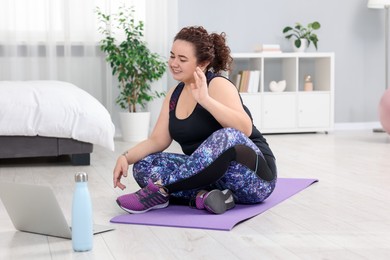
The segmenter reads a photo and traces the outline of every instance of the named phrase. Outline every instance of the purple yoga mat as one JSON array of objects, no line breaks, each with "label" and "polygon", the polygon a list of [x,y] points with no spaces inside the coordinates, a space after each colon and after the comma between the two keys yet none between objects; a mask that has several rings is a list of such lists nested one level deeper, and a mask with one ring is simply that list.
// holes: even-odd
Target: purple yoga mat
[{"label": "purple yoga mat", "polygon": [[206,229],[223,230],[229,231],[237,224],[262,213],[306,188],[319,180],[312,179],[279,178],[274,192],[262,203],[254,205],[237,205],[232,209],[220,215],[211,214],[204,210],[199,210],[185,206],[171,205],[163,209],[152,210],[142,214],[130,214],[126,213],[115,217],[110,220],[113,223],[147,225],[177,227]]}]

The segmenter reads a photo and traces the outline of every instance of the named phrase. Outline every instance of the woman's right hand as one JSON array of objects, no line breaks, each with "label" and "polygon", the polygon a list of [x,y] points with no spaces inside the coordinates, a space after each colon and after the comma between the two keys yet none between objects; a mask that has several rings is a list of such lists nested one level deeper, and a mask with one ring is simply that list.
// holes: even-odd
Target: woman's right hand
[{"label": "woman's right hand", "polygon": [[122,155],[118,157],[113,173],[113,182],[114,188],[118,187],[122,190],[123,190],[127,187],[125,185],[121,183],[121,180],[122,176],[125,177],[127,177],[128,169],[129,165],[126,156]]}]

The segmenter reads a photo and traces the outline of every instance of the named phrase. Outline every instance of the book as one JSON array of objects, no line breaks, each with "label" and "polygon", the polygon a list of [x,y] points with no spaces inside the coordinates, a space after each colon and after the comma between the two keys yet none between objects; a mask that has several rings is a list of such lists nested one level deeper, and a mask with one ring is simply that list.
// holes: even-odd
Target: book
[{"label": "book", "polygon": [[254,93],[259,92],[259,86],[261,74],[260,70],[243,70],[238,73],[236,77],[236,86],[239,92],[241,92]]},{"label": "book", "polygon": [[240,84],[239,92],[248,92],[249,80],[250,75],[250,71],[246,70],[242,71],[242,74]]},{"label": "book", "polygon": [[252,70],[250,73],[250,80],[248,86],[248,92],[250,93],[254,93],[259,92],[260,74],[261,74],[260,70]]},{"label": "book", "polygon": [[261,52],[280,53],[282,52],[279,44],[261,44],[257,46],[256,45],[255,51],[257,52]]}]

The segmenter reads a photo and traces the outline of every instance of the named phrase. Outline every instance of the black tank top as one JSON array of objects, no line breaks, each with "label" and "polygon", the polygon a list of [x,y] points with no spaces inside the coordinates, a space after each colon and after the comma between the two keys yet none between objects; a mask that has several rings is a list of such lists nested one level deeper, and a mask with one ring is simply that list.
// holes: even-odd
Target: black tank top
[{"label": "black tank top", "polygon": [[[192,154],[199,146],[202,143],[214,132],[222,128],[223,128],[213,116],[205,109],[201,105],[197,103],[194,110],[191,115],[184,119],[178,119],[176,116],[176,106],[181,93],[184,87],[184,83],[182,82],[177,85],[170,99],[169,110],[169,131],[172,138],[181,145],[183,152],[188,155]],[[253,141],[263,154],[275,158],[265,139],[257,128],[252,123],[252,133],[249,138]],[[222,77],[228,80],[227,78],[213,73],[209,71],[206,74],[208,86],[213,77]],[[251,114],[247,107],[243,104],[245,110],[253,122]],[[240,98],[242,103],[241,96]]]}]

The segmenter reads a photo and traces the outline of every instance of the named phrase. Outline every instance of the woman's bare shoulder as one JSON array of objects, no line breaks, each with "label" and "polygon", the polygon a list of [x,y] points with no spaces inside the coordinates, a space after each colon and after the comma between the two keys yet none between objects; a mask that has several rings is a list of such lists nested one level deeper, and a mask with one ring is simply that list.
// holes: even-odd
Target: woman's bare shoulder
[{"label": "woman's bare shoulder", "polygon": [[212,79],[209,84],[209,90],[212,92],[216,91],[219,92],[221,91],[226,92],[233,94],[237,94],[238,92],[236,87],[230,80],[225,77],[219,77],[219,76]]}]

